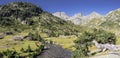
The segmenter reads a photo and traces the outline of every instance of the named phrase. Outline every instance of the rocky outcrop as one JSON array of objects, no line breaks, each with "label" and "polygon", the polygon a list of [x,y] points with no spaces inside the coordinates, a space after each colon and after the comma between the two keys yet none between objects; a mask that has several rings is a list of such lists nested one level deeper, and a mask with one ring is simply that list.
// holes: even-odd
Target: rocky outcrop
[{"label": "rocky outcrop", "polygon": [[88,57],[91,58],[120,58],[120,53],[116,53],[118,54],[107,54],[98,56]]},{"label": "rocky outcrop", "polygon": [[6,35],[4,33],[0,33],[0,39],[3,39]]},{"label": "rocky outcrop", "polygon": [[23,41],[24,37],[22,36],[13,36],[15,37],[11,38],[11,40],[19,41]]},{"label": "rocky outcrop", "polygon": [[58,17],[62,19],[68,20],[69,16],[64,12],[55,12],[57,13],[53,13],[53,15]]},{"label": "rocky outcrop", "polygon": [[30,36],[25,36],[24,39],[27,40],[33,40],[34,38]]},{"label": "rocky outcrop", "polygon": [[76,14],[69,18],[69,20],[73,22],[75,24],[79,24],[83,22],[84,21],[82,17],[82,15],[83,14],[80,13]]}]

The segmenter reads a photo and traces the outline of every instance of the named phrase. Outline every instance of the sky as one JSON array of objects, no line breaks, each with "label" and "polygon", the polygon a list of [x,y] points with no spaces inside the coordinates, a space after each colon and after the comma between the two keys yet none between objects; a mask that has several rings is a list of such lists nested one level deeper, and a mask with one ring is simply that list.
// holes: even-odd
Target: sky
[{"label": "sky", "polygon": [[83,15],[87,15],[94,11],[100,13],[98,14],[104,15],[108,13],[110,11],[120,8],[120,0],[0,0],[0,5],[3,5],[11,2],[20,1],[29,2],[34,4],[40,7],[44,10],[52,13],[57,12],[64,12],[68,15],[71,16],[77,13],[82,13]]}]

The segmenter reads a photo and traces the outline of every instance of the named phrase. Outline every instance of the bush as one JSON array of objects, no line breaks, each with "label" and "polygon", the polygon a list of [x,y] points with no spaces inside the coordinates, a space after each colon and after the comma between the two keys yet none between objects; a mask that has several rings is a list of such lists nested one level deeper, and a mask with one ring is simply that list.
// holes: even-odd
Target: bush
[{"label": "bush", "polygon": [[8,50],[2,52],[4,56],[6,56],[8,58],[19,58],[20,57],[18,53],[14,50],[10,50],[6,49]]},{"label": "bush", "polygon": [[25,52],[25,51],[22,47],[20,50],[21,52]]},{"label": "bush", "polygon": [[34,38],[32,39],[35,41],[40,41],[40,42],[44,41],[41,36],[40,36],[38,32],[32,33],[31,32],[27,35]]},{"label": "bush", "polygon": [[4,53],[0,52],[0,57],[3,58],[3,54]]},{"label": "bush", "polygon": [[39,49],[36,49],[37,54],[38,53],[41,53],[44,49],[44,45],[41,45],[37,48]]},{"label": "bush", "polygon": [[84,56],[84,50],[83,52],[80,48],[80,50],[77,50],[73,51],[72,58],[86,58],[85,54]]},{"label": "bush", "polygon": [[31,45],[29,45],[26,51],[28,52],[32,52],[32,50],[30,46]]},{"label": "bush", "polygon": [[29,54],[29,58],[36,58],[37,57],[37,53],[33,52],[35,53]]}]

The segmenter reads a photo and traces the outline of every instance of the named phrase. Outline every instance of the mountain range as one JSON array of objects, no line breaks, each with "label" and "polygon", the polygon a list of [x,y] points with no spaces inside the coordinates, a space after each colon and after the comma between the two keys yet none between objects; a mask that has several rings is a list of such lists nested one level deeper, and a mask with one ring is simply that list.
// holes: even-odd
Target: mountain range
[{"label": "mountain range", "polygon": [[[30,3],[22,2],[12,2],[14,3],[10,3],[5,5],[1,5],[0,8],[0,29],[1,27],[0,32],[2,28],[2,31],[7,29],[7,31],[9,27],[9,30],[16,30],[14,31],[21,29],[19,30],[29,29],[29,28],[37,30],[38,29],[39,29],[41,33],[42,32],[53,35],[57,36],[60,35],[66,34],[67,35],[74,34],[80,30],[75,27],[81,27],[76,25],[78,25],[90,27],[101,27],[107,29],[111,29],[109,28],[116,29],[120,29],[119,26],[120,28],[120,9],[118,9],[111,11],[106,15],[105,16],[101,15],[100,14],[96,12],[92,12],[91,14],[85,16],[80,13],[76,14],[72,16],[68,16],[65,12],[57,12],[52,14],[43,10],[43,9],[37,6]],[[81,28],[83,28],[82,26]]]},{"label": "mountain range", "polygon": [[53,13],[53,15],[63,19],[72,21],[74,24],[85,24],[89,21],[96,18],[102,18],[103,16],[96,12],[92,12],[91,14],[84,16],[83,17],[82,13],[79,13],[74,15],[70,17],[64,12],[55,12],[57,13]]},{"label": "mountain range", "polygon": [[[64,16],[68,18],[66,19],[65,20],[73,22],[75,25],[88,26],[86,27],[97,28],[101,28],[107,31],[110,31],[115,33],[116,34],[120,34],[120,32],[117,31],[120,29],[120,8],[117,9],[113,10],[108,13],[109,14],[104,15],[100,15],[100,14],[96,12],[92,12],[91,14],[84,16],[80,13],[74,15],[70,17],[67,15],[66,16],[65,12],[58,12],[56,13],[60,13],[62,14],[61,15],[57,14],[57,17],[64,19],[63,16],[64,18]],[[54,13],[52,14],[55,16],[56,16]],[[62,15],[63,13],[64,13],[64,15]]]}]

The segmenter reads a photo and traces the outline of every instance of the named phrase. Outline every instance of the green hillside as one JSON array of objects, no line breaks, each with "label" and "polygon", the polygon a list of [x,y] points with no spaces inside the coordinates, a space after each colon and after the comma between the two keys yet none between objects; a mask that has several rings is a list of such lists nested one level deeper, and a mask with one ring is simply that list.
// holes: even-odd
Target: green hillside
[{"label": "green hillside", "polygon": [[54,36],[65,35],[71,35],[76,33],[77,31],[74,27],[73,28],[74,24],[70,22],[68,22],[62,19],[56,17],[51,14],[50,13],[43,10],[41,10],[43,9],[30,3],[22,2],[12,2],[14,3],[5,4],[7,5],[2,5],[0,8],[1,8],[0,15],[0,21],[1,31],[18,31],[20,32],[28,29],[32,29],[34,31],[39,29],[39,32],[47,33],[49,37],[50,36]]}]

